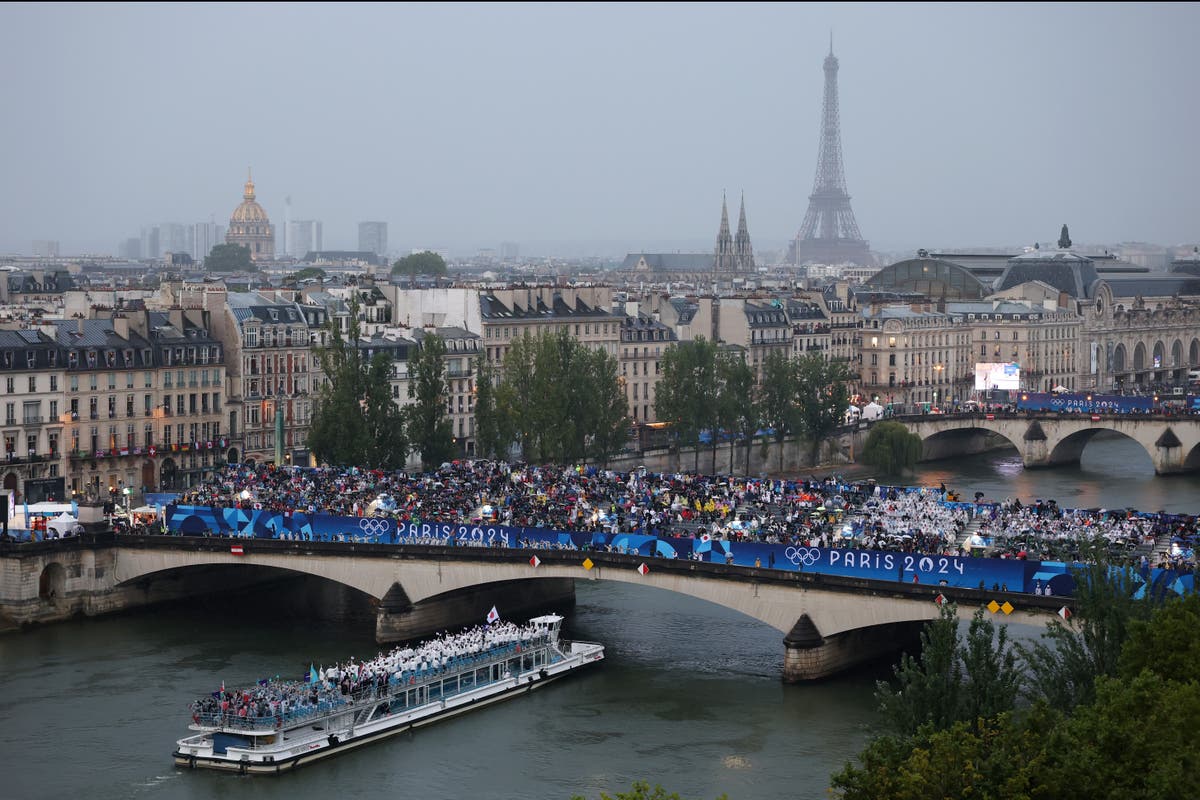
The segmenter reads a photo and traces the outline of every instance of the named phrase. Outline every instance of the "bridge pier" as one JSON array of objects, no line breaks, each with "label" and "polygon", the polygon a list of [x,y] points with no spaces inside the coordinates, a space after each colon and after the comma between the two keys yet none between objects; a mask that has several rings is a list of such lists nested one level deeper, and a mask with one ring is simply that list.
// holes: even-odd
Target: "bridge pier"
[{"label": "bridge pier", "polygon": [[523,619],[548,611],[564,613],[575,605],[574,578],[540,578],[481,584],[434,597],[412,604],[399,584],[394,585],[380,604],[376,618],[376,642],[383,643],[418,639],[440,631],[482,624],[492,607],[496,607],[503,620]]},{"label": "bridge pier", "polygon": [[920,646],[920,634],[926,620],[892,623],[849,630],[829,637],[822,637],[810,618],[805,613],[784,639],[785,653],[783,668],[783,680],[789,684],[822,679],[860,664],[902,651],[917,652]]}]

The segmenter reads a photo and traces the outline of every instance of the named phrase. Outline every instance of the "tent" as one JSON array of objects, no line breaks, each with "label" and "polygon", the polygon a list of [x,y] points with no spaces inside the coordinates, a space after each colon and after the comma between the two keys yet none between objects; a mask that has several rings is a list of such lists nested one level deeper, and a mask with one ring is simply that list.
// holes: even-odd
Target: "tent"
[{"label": "tent", "polygon": [[880,419],[883,415],[884,407],[873,401],[865,406],[862,410],[861,418],[865,421],[871,421]]},{"label": "tent", "polygon": [[847,407],[844,416],[845,422],[851,422],[856,421],[860,418],[861,410],[858,406],[852,404]]},{"label": "tent", "polygon": [[81,527],[77,520],[68,513],[65,512],[46,523],[48,530],[52,530],[60,538],[68,536],[75,535]]}]

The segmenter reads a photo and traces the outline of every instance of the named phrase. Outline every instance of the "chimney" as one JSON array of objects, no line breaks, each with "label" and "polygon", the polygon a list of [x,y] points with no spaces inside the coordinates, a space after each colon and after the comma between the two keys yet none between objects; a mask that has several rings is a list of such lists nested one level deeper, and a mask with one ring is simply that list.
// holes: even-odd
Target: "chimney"
[{"label": "chimney", "polygon": [[129,321],[127,317],[122,314],[114,314],[112,319],[113,329],[117,336],[127,341],[129,338]]}]

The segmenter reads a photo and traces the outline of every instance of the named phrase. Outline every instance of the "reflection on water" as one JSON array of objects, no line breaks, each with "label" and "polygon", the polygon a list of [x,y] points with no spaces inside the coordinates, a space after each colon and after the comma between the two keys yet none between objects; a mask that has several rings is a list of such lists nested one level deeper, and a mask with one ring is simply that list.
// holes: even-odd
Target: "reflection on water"
[{"label": "reflection on water", "polygon": [[1099,434],[1084,450],[1079,464],[1045,469],[1025,469],[1015,449],[918,464],[912,483],[924,485],[945,484],[948,489],[957,490],[964,499],[973,499],[974,493],[981,490],[989,501],[1018,497],[1023,502],[1054,499],[1064,508],[1135,508],[1146,511],[1164,511],[1176,513],[1200,513],[1200,474],[1156,476],[1149,456],[1141,445],[1123,436],[1107,437]]}]

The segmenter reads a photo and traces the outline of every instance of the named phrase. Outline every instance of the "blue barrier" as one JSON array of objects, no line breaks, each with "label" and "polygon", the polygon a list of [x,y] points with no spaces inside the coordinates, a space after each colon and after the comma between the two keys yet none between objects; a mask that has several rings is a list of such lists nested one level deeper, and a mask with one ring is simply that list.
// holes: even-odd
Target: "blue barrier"
[{"label": "blue barrier", "polygon": [[[168,532],[185,535],[207,535],[313,541],[581,550],[606,550],[647,557],[691,559],[753,567],[902,582],[1070,596],[1075,582],[1064,563],[868,550],[808,547],[715,539],[710,540],[631,533],[596,533],[484,524],[427,523],[371,517],[352,517],[211,507],[170,506],[165,514]],[[1180,593],[1192,590],[1191,573],[1154,568],[1139,573],[1144,587],[1164,586]]]}]

